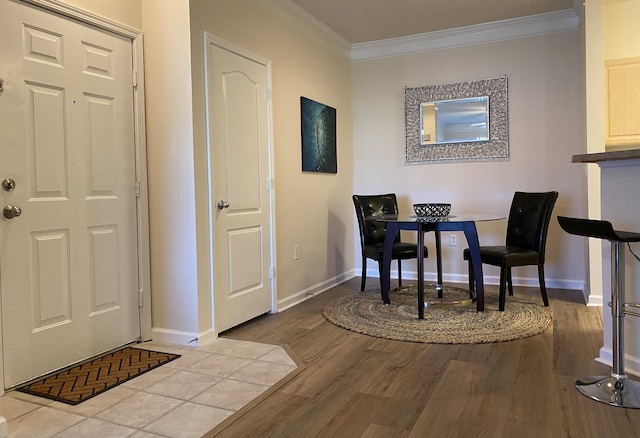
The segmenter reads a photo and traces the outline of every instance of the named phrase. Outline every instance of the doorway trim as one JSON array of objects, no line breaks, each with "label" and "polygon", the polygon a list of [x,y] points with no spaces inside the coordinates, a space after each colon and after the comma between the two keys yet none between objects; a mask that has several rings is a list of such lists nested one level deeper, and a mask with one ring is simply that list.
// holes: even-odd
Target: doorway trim
[{"label": "doorway trim", "polygon": [[[23,3],[30,4],[45,10],[121,36],[131,40],[134,74],[134,124],[136,188],[138,194],[136,203],[138,246],[138,273],[139,319],[141,340],[151,340],[151,325],[149,229],[148,191],[145,122],[143,40],[141,31],[62,2],[58,0],[18,0]],[[4,395],[4,367],[3,346],[0,345],[0,375],[3,383],[0,387],[0,396]],[[0,313],[0,343],[2,334],[2,322]]]}]

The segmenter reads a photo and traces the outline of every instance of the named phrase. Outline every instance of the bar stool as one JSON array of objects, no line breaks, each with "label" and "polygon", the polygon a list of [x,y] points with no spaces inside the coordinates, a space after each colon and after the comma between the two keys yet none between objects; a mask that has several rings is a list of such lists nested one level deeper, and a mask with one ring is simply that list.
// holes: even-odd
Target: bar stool
[{"label": "bar stool", "polygon": [[561,227],[565,232],[576,235],[609,240],[611,244],[611,300],[610,304],[612,311],[612,371],[610,376],[592,376],[577,380],[575,386],[582,394],[595,400],[612,406],[628,408],[640,408],[640,383],[627,378],[624,369],[624,315],[640,316],[640,313],[626,310],[628,308],[640,308],[640,304],[630,303],[625,303],[625,256],[624,243],[633,242],[640,242],[640,233],[613,230],[613,225],[609,221],[572,218],[558,216],[558,221]]}]

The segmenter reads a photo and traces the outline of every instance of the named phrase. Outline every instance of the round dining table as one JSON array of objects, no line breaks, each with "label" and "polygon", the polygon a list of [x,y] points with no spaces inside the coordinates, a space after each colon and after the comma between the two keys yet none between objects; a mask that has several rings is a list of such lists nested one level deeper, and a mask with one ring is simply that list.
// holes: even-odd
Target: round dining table
[{"label": "round dining table", "polygon": [[374,216],[366,219],[385,222],[386,228],[381,274],[381,295],[384,303],[390,304],[389,292],[390,288],[390,269],[393,245],[397,235],[402,230],[413,230],[417,232],[417,263],[418,315],[419,319],[424,319],[424,233],[432,231],[436,233],[437,281],[438,298],[442,298],[442,276],[440,235],[442,231],[463,231],[468,244],[475,281],[475,298],[477,311],[484,311],[484,286],[479,241],[476,226],[476,222],[501,220],[506,219],[504,215],[480,213],[463,213],[441,217],[419,217],[415,215],[403,214]]}]

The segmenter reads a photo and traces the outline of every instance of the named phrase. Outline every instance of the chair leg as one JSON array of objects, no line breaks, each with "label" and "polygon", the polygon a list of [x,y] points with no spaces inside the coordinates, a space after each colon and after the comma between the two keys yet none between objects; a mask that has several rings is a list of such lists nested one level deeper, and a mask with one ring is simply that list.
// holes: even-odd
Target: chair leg
[{"label": "chair leg", "polygon": [[379,259],[378,262],[379,277],[380,289],[382,292],[382,285],[383,281],[382,274],[382,265],[383,267],[382,259]]},{"label": "chair leg", "polygon": [[499,299],[499,311],[505,311],[506,291],[506,285],[508,268],[501,268],[500,274]]},{"label": "chair leg", "polygon": [[468,271],[469,285],[469,289],[471,293],[472,296],[474,291],[475,293],[475,275],[471,259],[469,259],[468,264]]},{"label": "chair leg", "polygon": [[539,263],[538,268],[539,280],[542,298],[543,300],[544,306],[549,306],[548,298],[546,288],[544,272],[544,265]]},{"label": "chair leg", "polygon": [[513,296],[513,288],[512,273],[511,268],[508,268],[508,273],[507,280],[509,295],[512,296]]},{"label": "chair leg", "polygon": [[[441,238],[441,231],[435,231],[436,256],[437,284],[439,286],[443,286],[442,273],[442,261]],[[441,291],[441,288],[438,292],[438,298],[442,298]]]},{"label": "chair leg", "polygon": [[367,259],[364,255],[363,257],[362,264],[361,284],[361,291],[364,291],[365,287],[366,279],[367,263]]},{"label": "chair leg", "polygon": [[402,285],[402,273],[401,260],[399,259],[397,260],[398,264],[398,282],[400,288]]}]

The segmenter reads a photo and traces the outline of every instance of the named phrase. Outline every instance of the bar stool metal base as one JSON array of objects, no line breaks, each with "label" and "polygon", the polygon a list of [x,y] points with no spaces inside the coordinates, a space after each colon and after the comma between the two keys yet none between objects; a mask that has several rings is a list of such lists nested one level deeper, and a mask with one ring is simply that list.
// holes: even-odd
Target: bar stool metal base
[{"label": "bar stool metal base", "polygon": [[575,385],[577,390],[584,395],[594,400],[607,404],[611,406],[627,408],[640,408],[640,383],[626,378],[618,378],[611,376],[589,376],[576,381]]},{"label": "bar stool metal base", "polygon": [[625,315],[640,316],[637,312],[625,311],[626,306],[640,307],[639,304],[625,302],[625,256],[624,243],[640,242],[640,233],[614,230],[612,224],[607,221],[573,218],[558,216],[558,220],[563,230],[571,234],[608,240],[611,245],[611,289],[612,341],[612,372],[609,377],[605,376],[595,376],[579,379],[575,385],[579,392],[592,399],[615,407],[632,408],[640,408],[640,382],[629,380],[624,370],[625,351],[624,322]]}]

